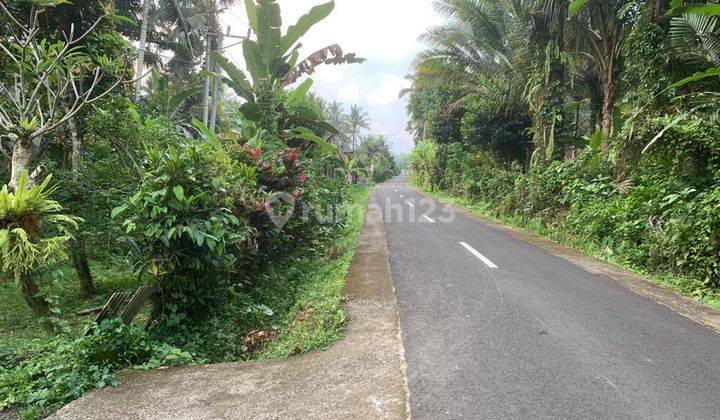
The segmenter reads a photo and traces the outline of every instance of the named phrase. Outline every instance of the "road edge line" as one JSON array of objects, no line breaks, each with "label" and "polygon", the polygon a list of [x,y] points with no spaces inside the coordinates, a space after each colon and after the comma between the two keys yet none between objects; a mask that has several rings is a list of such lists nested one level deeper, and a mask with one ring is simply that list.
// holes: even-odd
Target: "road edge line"
[{"label": "road edge line", "polygon": [[399,309],[394,279],[390,262],[389,243],[387,236],[387,231],[385,228],[386,223],[379,206],[376,195],[377,187],[371,190],[368,200],[368,213],[366,216],[366,224],[368,215],[371,211],[376,211],[380,213],[378,224],[378,230],[381,231],[383,241],[382,245],[385,251],[384,263],[387,268],[388,278],[392,291],[392,299],[396,321],[396,335],[398,346],[398,351],[397,353],[400,364],[400,369],[402,377],[405,396],[405,418],[408,420],[412,419],[410,400],[411,390],[410,392],[407,370],[407,363],[404,346],[402,325],[400,319]]}]

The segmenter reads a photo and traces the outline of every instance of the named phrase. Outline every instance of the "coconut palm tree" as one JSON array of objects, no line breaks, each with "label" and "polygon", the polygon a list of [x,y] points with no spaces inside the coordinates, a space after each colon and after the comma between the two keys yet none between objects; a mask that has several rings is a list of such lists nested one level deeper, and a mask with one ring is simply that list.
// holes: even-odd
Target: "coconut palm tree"
[{"label": "coconut palm tree", "polygon": [[[146,68],[148,60],[162,63],[171,78],[184,84],[195,76],[197,66],[201,60],[208,58],[202,56],[203,46],[210,42],[210,48],[216,48],[214,35],[221,32],[219,17],[228,8],[236,3],[236,0],[202,0],[198,1],[182,0],[143,0],[140,18],[140,29],[137,68],[136,72],[138,76],[145,76],[147,72]],[[147,47],[151,44],[157,46],[159,50],[166,50],[172,52],[172,56],[165,60],[151,54]],[[136,88],[136,97],[140,96],[142,82],[138,80]]]},{"label": "coconut palm tree", "polygon": [[[560,0],[439,0],[434,2],[435,9],[446,18],[446,22],[427,31],[421,38],[429,47],[417,55],[414,61],[413,88],[421,95],[424,90],[446,92],[448,85],[458,87],[458,94],[444,111],[449,115],[457,114],[459,108],[471,99],[482,101],[485,107],[500,114],[531,115],[536,155],[543,158],[560,154],[561,147],[555,147],[555,143],[564,143],[563,131],[554,129],[557,121],[565,121],[557,113],[564,109],[564,95],[555,95],[551,88],[563,85],[564,67],[554,52],[557,48],[557,32],[563,28],[557,23],[563,19],[558,12]],[[411,119],[413,129],[424,130],[426,125],[415,117]],[[417,138],[424,138],[422,130]]]},{"label": "coconut palm tree", "polygon": [[335,101],[323,104],[323,109],[327,122],[335,128],[339,132],[331,137],[332,143],[336,145],[340,150],[347,151],[347,146],[349,135],[349,119],[347,114],[345,114],[343,104]]},{"label": "coconut palm tree", "polygon": [[620,96],[620,72],[622,68],[622,46],[629,35],[637,18],[637,7],[625,0],[590,0],[584,2],[582,7],[576,10],[571,5],[571,12],[575,12],[571,19],[572,49],[580,54],[595,70],[598,76],[602,92],[601,125],[601,130],[606,139],[605,146],[609,145],[608,140],[613,131],[613,122],[615,105]]},{"label": "coconut palm tree", "polygon": [[492,77],[503,74],[515,81],[509,84],[515,90],[515,96],[520,97],[527,81],[531,58],[530,41],[533,25],[531,16],[533,0],[441,0],[434,2],[435,9],[448,19],[445,23],[429,29],[421,36],[421,40],[427,44],[428,48],[417,55],[414,61],[413,88],[435,87],[449,82],[462,87],[467,97],[477,93],[485,92],[479,76]]},{"label": "coconut palm tree", "polygon": [[356,142],[363,129],[370,129],[370,121],[369,114],[363,110],[358,104],[350,106],[352,107],[348,116],[348,121],[349,131],[352,142],[352,153],[355,154]]}]

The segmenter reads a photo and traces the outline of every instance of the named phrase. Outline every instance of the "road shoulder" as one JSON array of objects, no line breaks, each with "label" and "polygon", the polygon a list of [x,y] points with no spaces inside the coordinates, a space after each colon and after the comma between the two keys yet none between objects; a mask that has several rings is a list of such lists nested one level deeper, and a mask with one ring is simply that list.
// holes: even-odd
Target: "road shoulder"
[{"label": "road shoulder", "polygon": [[[593,274],[598,275],[617,283],[637,294],[651,299],[657,303],[667,307],[673,311],[713,330],[720,333],[720,310],[686,296],[671,288],[655,283],[621,267],[601,261],[581,251],[557,243],[553,241],[482,217],[464,208],[437,197],[430,197],[462,215],[479,223],[505,233],[519,240],[542,249],[550,254],[563,259],[580,268]],[[409,187],[418,193],[429,197],[425,192],[413,187]]]},{"label": "road shoulder", "polygon": [[221,418],[408,418],[407,391],[403,365],[403,354],[383,220],[373,191],[369,197],[368,209],[347,279],[345,294],[348,299],[344,309],[349,322],[344,338],[327,350],[315,352],[287,359],[256,362],[244,362],[176,368],[145,372],[131,371],[121,374],[121,386],[91,393],[65,407],[51,417],[56,419]]}]

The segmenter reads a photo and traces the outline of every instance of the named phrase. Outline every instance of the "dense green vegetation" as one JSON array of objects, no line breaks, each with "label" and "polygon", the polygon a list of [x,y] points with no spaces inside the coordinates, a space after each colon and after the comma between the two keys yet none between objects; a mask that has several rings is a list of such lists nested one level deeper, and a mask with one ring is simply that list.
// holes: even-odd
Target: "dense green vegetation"
[{"label": "dense green vegetation", "polygon": [[471,207],[480,212],[590,251],[594,254],[654,275],[684,292],[715,304],[720,303],[720,134],[720,12],[718,4],[656,0],[577,0],[570,2],[547,0],[496,1],[474,0],[442,0],[434,3],[448,21],[423,35],[429,47],[415,59],[408,110],[418,143],[411,160],[412,178],[417,185]]},{"label": "dense green vegetation", "polygon": [[[225,2],[113,2],[113,8],[103,1],[21,0],[0,3],[0,174],[8,182],[0,193],[0,411],[22,409],[27,417],[39,417],[93,389],[115,384],[114,372],[123,368],[149,369],[160,366],[289,356],[330,345],[342,331],[341,291],[363,217],[369,182],[380,182],[396,172],[384,138],[362,136],[370,118],[357,106],[334,122],[328,103],[308,93],[313,81],[304,77],[320,64],[355,64],[363,61],[333,44],[300,61],[300,38],[334,9],[333,1],[314,7],[283,35],[279,5],[273,0],[245,1],[252,36],[242,40],[246,69],[240,69],[221,54],[218,19]],[[151,299],[129,326],[114,317],[96,325],[93,317],[114,292],[133,291],[144,284],[153,288]],[[352,138],[352,149],[343,146]]]}]

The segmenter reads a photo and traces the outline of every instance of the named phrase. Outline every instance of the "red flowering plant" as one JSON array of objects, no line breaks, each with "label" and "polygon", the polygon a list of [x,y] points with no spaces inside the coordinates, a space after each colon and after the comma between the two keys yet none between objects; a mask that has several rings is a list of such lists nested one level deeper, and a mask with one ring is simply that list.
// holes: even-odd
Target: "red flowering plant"
[{"label": "red flowering plant", "polygon": [[257,207],[256,211],[259,212],[265,212],[269,211],[272,207],[272,203],[269,201],[264,201]]},{"label": "red flowering plant", "polygon": [[[284,148],[280,151],[272,152],[272,148],[261,147],[257,144],[249,143],[235,148],[232,154],[238,165],[250,167],[254,172],[256,183],[241,200],[236,200],[236,211],[238,215],[247,218],[260,231],[268,233],[282,227],[283,231],[291,228],[283,224],[278,226],[273,215],[284,215],[298,211],[303,207],[297,204],[304,192],[300,180],[307,178],[299,175],[303,173],[303,163],[301,159],[301,154],[297,149],[289,148]],[[297,222],[301,219],[292,217]]]},{"label": "red flowering plant", "polygon": [[259,184],[265,186],[269,191],[278,192],[290,192],[296,189],[300,184],[297,176],[302,173],[303,163],[300,158],[300,152],[295,149],[288,149],[283,151],[272,154],[267,153],[255,160],[258,173],[258,180]]},{"label": "red flowering plant", "polygon": [[295,162],[299,159],[300,155],[299,151],[296,149],[287,149],[284,154],[285,161],[289,163]]},{"label": "red flowering plant", "polygon": [[257,159],[262,155],[263,151],[261,148],[256,148],[251,150],[250,150],[247,152],[248,156],[252,159]]}]

